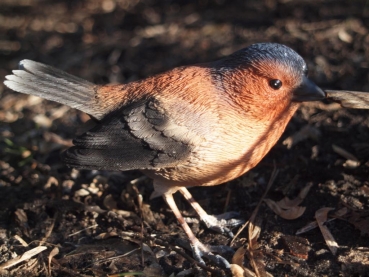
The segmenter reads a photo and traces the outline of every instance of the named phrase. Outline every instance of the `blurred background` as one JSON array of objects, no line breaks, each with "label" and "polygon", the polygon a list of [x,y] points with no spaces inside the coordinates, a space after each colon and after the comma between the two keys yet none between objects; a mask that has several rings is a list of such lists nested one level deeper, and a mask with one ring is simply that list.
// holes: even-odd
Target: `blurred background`
[{"label": "blurred background", "polygon": [[8,73],[8,69],[15,68],[19,60],[26,58],[50,64],[71,72],[78,72],[83,77],[99,83],[114,82],[125,82],[157,73],[179,65],[209,61],[231,53],[252,43],[263,41],[279,42],[292,47],[306,59],[309,65],[312,77],[318,83],[323,86],[345,89],[368,90],[368,81],[369,39],[368,35],[369,5],[366,0],[302,0],[298,1],[286,0],[213,1],[203,0],[198,1],[112,0],[61,1],[23,0],[3,0],[0,6],[0,57],[1,77]]},{"label": "blurred background", "polygon": [[[48,274],[40,261],[33,269],[18,268],[5,274],[15,275],[69,276],[73,273],[88,276],[144,269],[139,257],[94,267],[85,264],[93,255],[72,261],[64,256],[84,239],[89,243],[99,234],[113,230],[139,231],[141,224],[136,220],[120,221],[73,206],[75,202],[99,206],[108,210],[117,208],[136,212],[134,201],[119,195],[132,193],[120,185],[142,175],[138,173],[115,174],[96,172],[79,172],[64,168],[59,159],[60,151],[70,145],[79,125],[88,119],[87,115],[61,105],[10,91],[1,83],[21,59],[30,59],[51,65],[98,84],[131,82],[178,66],[215,60],[256,42],[276,42],[288,45],[299,53],[307,62],[311,79],[323,88],[363,91],[369,91],[369,0],[363,0],[201,0],[197,1],[171,0],[1,0],[0,7],[0,248],[0,264],[25,251],[13,237],[15,233],[28,242],[44,239],[45,230],[51,230],[47,242],[59,246],[58,265]],[[294,235],[295,231],[312,220],[317,209],[324,206],[337,207],[348,205],[360,210],[368,210],[369,188],[369,128],[368,111],[342,109],[336,103],[306,103],[296,114],[282,139],[266,158],[246,176],[226,186],[195,189],[193,193],[209,213],[222,213],[225,209],[241,211],[242,218],[248,218],[263,192],[275,161],[280,172],[272,196],[294,195],[307,184],[313,184],[304,216],[299,221],[291,222],[279,219],[265,208],[261,242],[270,247],[281,248],[275,234]],[[343,249],[336,258],[328,253],[320,232],[316,230],[304,236],[314,246],[308,260],[301,262],[301,268],[273,263],[268,264],[267,270],[279,276],[290,273],[305,276],[337,276],[343,272],[348,276],[368,274],[368,260],[353,261],[360,254],[349,252],[356,247],[368,247],[369,219],[365,217],[361,226],[341,222],[330,226],[335,237]],[[160,231],[171,240],[174,231],[181,233],[171,213],[167,211],[161,199],[149,202],[152,185],[148,182],[138,189],[146,203],[152,203],[153,217],[145,226],[148,232]],[[157,256],[164,274],[177,273],[193,266],[177,256],[172,259]],[[345,166],[346,158],[334,151],[331,145],[337,145],[353,155],[359,161],[354,167]],[[202,239],[216,244],[226,239],[206,230]],[[97,222],[98,226],[78,235],[68,236]],[[179,200],[181,209],[190,209]],[[229,188],[236,188],[240,193],[231,193]]]}]

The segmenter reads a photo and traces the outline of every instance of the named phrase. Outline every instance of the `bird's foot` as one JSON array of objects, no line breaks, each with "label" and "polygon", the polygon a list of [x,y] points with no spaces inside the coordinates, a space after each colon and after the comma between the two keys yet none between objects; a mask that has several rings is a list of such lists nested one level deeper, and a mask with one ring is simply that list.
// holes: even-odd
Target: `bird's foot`
[{"label": "bird's foot", "polygon": [[[179,239],[177,241],[179,245],[191,251],[192,251],[194,259],[201,264],[206,265],[202,257],[204,257],[211,261],[219,267],[229,269],[230,265],[228,261],[223,257],[219,254],[225,254],[227,253],[234,254],[234,250],[231,247],[223,245],[206,245],[202,243],[196,239],[196,242],[192,243]],[[213,254],[217,252],[218,254]]]},{"label": "bird's foot", "polygon": [[239,215],[239,213],[235,212],[228,212],[218,215],[209,215],[207,214],[201,217],[202,220],[208,228],[222,234],[225,234],[232,238],[234,237],[233,232],[229,229],[232,228],[237,227],[243,224],[245,221],[241,219],[235,219],[234,217],[240,216]]}]

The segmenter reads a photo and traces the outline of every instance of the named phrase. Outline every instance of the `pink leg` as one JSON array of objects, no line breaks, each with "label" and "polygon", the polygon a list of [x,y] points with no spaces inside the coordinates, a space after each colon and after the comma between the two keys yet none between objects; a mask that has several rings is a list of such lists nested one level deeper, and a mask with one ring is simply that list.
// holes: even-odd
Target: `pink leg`
[{"label": "pink leg", "polygon": [[199,262],[205,265],[205,263],[201,256],[204,256],[211,260],[217,264],[222,267],[229,268],[230,266],[226,259],[218,255],[214,255],[211,251],[217,252],[225,252],[230,250],[223,246],[215,247],[207,246],[203,244],[199,241],[186,222],[180,212],[174,200],[172,193],[162,195],[164,199],[173,212],[181,226],[185,232],[189,239],[193,254],[193,257]]},{"label": "pink leg", "polygon": [[187,223],[185,221],[177,206],[175,202],[172,194],[164,194],[163,196],[168,205],[169,206],[176,217],[178,221],[188,237],[192,245],[195,245],[199,243],[199,241],[194,234]]}]

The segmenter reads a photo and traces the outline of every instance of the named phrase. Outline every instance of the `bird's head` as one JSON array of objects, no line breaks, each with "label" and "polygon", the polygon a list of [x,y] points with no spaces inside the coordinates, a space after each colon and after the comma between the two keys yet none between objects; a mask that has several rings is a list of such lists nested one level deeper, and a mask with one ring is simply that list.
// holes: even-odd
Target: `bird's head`
[{"label": "bird's head", "polygon": [[294,102],[313,101],[325,99],[325,92],[307,78],[307,67],[305,62],[302,57],[290,48],[284,45],[273,43],[258,43],[238,51],[231,55],[219,61],[215,62],[216,71],[227,93],[242,105],[250,103],[270,108],[283,103],[286,105]]}]

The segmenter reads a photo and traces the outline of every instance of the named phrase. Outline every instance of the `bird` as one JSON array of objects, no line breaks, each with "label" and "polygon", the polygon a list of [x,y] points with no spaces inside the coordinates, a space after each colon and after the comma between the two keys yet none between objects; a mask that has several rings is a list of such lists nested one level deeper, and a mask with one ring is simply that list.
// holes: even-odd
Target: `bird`
[{"label": "bird", "polygon": [[95,125],[73,140],[73,146],[62,153],[62,159],[69,168],[118,171],[139,170],[153,180],[154,191],[153,197],[162,196],[174,214],[189,240],[194,258],[201,264],[205,264],[204,257],[225,268],[230,266],[227,260],[216,252],[224,248],[204,244],[198,239],[184,219],[173,198],[173,194],[179,191],[192,206],[206,226],[221,233],[232,235],[225,217],[208,215],[191,195],[187,188],[199,186],[215,186],[237,178],[256,166],[280,138],[291,118],[302,102],[323,100],[326,96],[325,92],[307,77],[307,65],[303,58],[288,46],[276,43],[255,43],[232,54],[211,62],[178,67],[144,79],[122,84],[97,85],[50,66],[26,59],[19,62],[19,69],[6,76],[5,85],[16,92],[33,95],[63,104],[89,114]]}]

